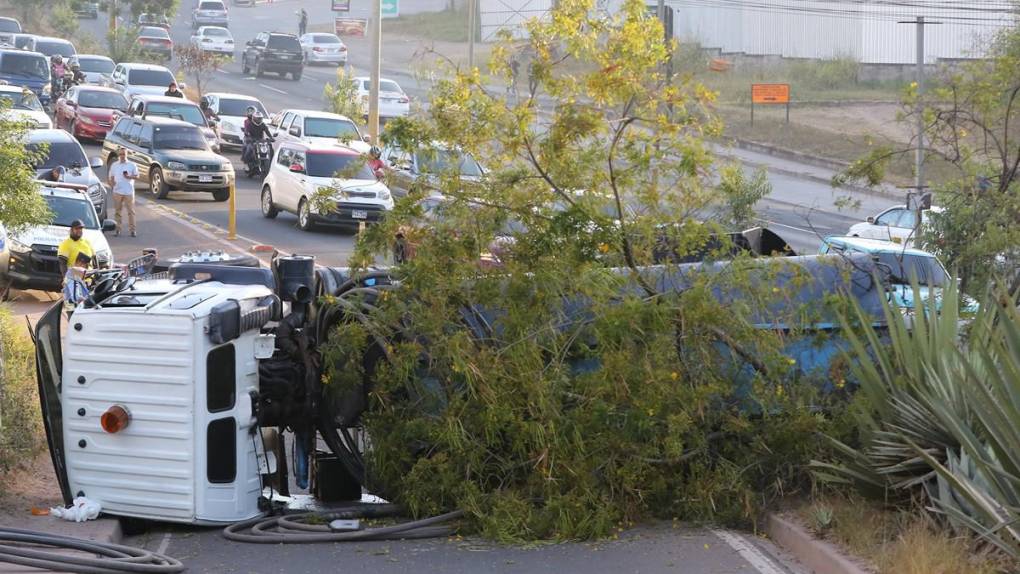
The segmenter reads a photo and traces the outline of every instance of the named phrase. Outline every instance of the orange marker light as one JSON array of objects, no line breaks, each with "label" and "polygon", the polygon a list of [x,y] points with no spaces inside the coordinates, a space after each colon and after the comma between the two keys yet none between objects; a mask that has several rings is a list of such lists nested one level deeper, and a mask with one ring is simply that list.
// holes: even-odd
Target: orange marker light
[{"label": "orange marker light", "polygon": [[101,415],[101,425],[104,431],[111,434],[119,432],[128,426],[130,419],[130,415],[126,408],[120,405],[114,405]]}]

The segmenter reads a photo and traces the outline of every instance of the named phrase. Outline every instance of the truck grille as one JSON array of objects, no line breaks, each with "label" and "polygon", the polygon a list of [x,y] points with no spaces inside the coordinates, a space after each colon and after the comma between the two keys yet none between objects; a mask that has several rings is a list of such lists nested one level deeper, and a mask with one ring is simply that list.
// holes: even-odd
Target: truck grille
[{"label": "truck grille", "polygon": [[31,266],[33,272],[48,274],[60,274],[60,269],[59,260],[57,256],[57,246],[35,244],[32,245]]}]

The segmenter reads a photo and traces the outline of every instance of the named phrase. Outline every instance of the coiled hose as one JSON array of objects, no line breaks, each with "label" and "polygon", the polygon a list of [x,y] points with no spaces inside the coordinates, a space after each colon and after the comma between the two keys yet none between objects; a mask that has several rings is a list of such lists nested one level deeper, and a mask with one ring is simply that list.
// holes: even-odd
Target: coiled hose
[{"label": "coiled hose", "polygon": [[444,537],[453,533],[453,528],[445,524],[464,515],[458,510],[433,517],[386,526],[353,531],[333,531],[329,526],[330,521],[338,519],[373,518],[397,516],[401,508],[392,504],[372,504],[346,509],[253,519],[228,526],[222,533],[228,540],[250,543],[273,544],[387,540]]},{"label": "coiled hose", "polygon": [[[137,573],[170,574],[182,572],[186,569],[181,562],[171,557],[130,546],[86,540],[72,537],[4,527],[0,527],[0,562],[33,567],[47,570],[85,574]],[[69,549],[94,554],[99,557],[60,553]],[[33,546],[20,546],[27,543]]]}]

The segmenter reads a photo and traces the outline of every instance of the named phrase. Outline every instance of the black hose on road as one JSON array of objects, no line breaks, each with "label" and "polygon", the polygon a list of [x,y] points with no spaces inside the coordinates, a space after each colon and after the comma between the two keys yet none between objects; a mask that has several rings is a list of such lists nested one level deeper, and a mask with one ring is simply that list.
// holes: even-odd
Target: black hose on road
[{"label": "black hose on road", "polygon": [[[171,557],[134,547],[19,529],[0,527],[0,563],[8,563],[54,571],[91,574],[143,573],[154,574],[175,574],[185,571],[185,566],[179,561]],[[99,556],[85,556],[60,552],[68,550],[75,550]]]},{"label": "black hose on road", "polygon": [[257,518],[231,525],[224,529],[223,534],[227,539],[239,542],[273,544],[389,540],[443,537],[453,533],[453,527],[443,524],[464,516],[462,511],[454,511],[433,517],[381,527],[352,531],[333,531],[328,525],[330,521],[338,519],[372,518],[391,517],[399,514],[400,507],[390,504],[378,504],[325,512],[316,512],[266,518]]}]

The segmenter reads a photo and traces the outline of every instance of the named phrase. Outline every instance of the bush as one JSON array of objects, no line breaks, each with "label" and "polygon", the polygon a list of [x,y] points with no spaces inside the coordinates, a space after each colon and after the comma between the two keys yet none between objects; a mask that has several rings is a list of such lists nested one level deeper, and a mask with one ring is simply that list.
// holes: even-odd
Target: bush
[{"label": "bush", "polygon": [[824,90],[853,87],[857,85],[860,67],[860,63],[850,57],[840,57],[835,59],[821,60],[801,60],[789,64],[789,75],[796,86]]},{"label": "bush", "polygon": [[44,442],[35,374],[34,348],[22,325],[17,324],[7,308],[0,307],[0,381],[0,471],[6,471],[34,457],[42,447]]}]

